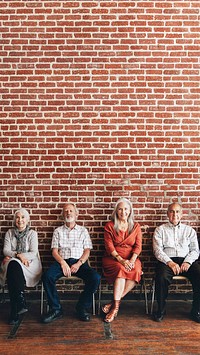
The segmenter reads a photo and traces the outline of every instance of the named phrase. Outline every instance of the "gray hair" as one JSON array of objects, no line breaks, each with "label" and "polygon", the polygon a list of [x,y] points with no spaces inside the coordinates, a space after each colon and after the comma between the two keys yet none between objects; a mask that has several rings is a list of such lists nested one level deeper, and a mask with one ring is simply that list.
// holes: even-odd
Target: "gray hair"
[{"label": "gray hair", "polygon": [[128,222],[128,232],[130,233],[132,231],[134,224],[134,213],[133,209],[132,204],[127,198],[121,197],[123,198],[118,199],[115,205],[113,212],[111,216],[111,220],[114,222],[114,228],[118,233],[119,231],[119,227],[118,222],[117,211],[118,205],[122,202],[127,203],[129,206],[130,210],[130,214],[129,214],[127,222]]},{"label": "gray hair", "polygon": [[15,226],[16,218],[17,214],[20,213],[24,215],[27,221],[27,225],[30,221],[30,217],[29,213],[26,209],[22,208],[18,209],[16,212],[15,210],[14,217],[14,222],[13,220]]},{"label": "gray hair", "polygon": [[76,214],[77,216],[79,213],[79,212],[75,204],[75,203],[69,201],[69,202],[64,203],[62,211],[62,215],[63,217],[63,212],[64,208],[66,205],[70,205],[74,207]]}]

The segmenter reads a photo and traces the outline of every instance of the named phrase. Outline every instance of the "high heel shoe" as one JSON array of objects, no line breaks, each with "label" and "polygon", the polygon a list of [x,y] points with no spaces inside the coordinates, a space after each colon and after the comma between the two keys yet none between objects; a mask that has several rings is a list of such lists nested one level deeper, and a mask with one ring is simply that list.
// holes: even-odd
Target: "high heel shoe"
[{"label": "high heel shoe", "polygon": [[113,304],[113,302],[110,302],[110,303],[103,305],[102,308],[103,313],[107,314],[108,312],[109,314],[109,310],[110,311]]},{"label": "high heel shoe", "polygon": [[113,304],[110,311],[107,314],[104,320],[104,322],[109,323],[111,323],[117,315],[119,310],[120,302],[120,300],[115,300],[114,299]]}]

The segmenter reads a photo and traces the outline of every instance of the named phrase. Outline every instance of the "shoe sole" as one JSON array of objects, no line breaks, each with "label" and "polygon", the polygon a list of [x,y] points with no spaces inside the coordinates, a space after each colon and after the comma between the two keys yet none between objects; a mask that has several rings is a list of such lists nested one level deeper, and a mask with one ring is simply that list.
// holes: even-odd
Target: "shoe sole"
[{"label": "shoe sole", "polygon": [[23,309],[17,312],[19,316],[20,315],[23,314],[29,311],[27,310],[29,309]]},{"label": "shoe sole", "polygon": [[42,320],[42,323],[47,324],[62,318],[64,316],[62,315],[59,316],[48,321],[46,321]]}]

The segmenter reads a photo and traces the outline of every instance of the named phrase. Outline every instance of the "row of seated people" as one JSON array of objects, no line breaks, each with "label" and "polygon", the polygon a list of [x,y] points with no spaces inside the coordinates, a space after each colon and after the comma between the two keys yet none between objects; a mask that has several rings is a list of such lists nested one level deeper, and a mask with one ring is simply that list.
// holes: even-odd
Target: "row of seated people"
[{"label": "row of seated people", "polygon": [[[38,250],[38,239],[37,232],[29,227],[30,217],[28,211],[24,209],[17,210],[14,215],[14,226],[5,233],[3,252],[4,258],[1,265],[0,280],[1,285],[5,284],[6,278],[10,300],[10,310],[9,324],[16,324],[19,320],[19,315],[28,311],[25,298],[25,286],[34,287],[42,279],[48,302],[49,308],[48,312],[42,315],[42,323],[49,323],[64,316],[56,286],[56,281],[63,276],[67,277],[76,276],[84,281],[84,288],[76,305],[76,310],[78,318],[83,321],[89,321],[93,297],[100,284],[100,275],[87,263],[92,247],[91,239],[87,229],[77,223],[78,211],[74,203],[68,202],[63,207],[63,216],[64,224],[54,230],[51,246],[54,263],[42,275],[42,267]],[[154,254],[157,260],[155,284],[157,303],[157,310],[152,319],[158,322],[162,321],[166,311],[166,301],[168,294],[168,288],[175,274],[185,276],[191,281],[193,289],[193,299],[191,313],[191,318],[200,324],[200,265],[198,264],[199,250],[197,235],[194,229],[190,226],[181,222],[182,214],[182,208],[180,204],[175,202],[168,206],[167,214],[169,221],[156,228],[153,237],[153,246]],[[132,203],[127,199],[123,197],[116,202],[110,221],[106,223],[104,231],[105,253],[102,260],[103,272],[108,283],[113,285],[113,296],[110,302],[102,306],[102,310],[105,315],[103,320],[108,323],[112,322],[118,313],[121,301],[140,281],[142,273],[142,266],[139,258],[142,248],[142,235],[140,225],[134,219]]]}]

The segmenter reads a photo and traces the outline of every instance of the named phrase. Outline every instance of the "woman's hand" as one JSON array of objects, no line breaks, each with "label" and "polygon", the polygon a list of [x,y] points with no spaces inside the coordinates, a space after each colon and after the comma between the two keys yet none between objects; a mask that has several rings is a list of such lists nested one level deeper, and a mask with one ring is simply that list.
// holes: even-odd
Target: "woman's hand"
[{"label": "woman's hand", "polygon": [[8,256],[7,256],[5,257],[4,258],[2,262],[3,265],[7,263],[5,262],[7,262],[12,258]]},{"label": "woman's hand", "polygon": [[17,254],[17,257],[22,263],[23,264],[28,267],[29,265],[29,261],[22,255],[24,254]]},{"label": "woman's hand", "polygon": [[134,267],[134,264],[129,260],[124,260],[124,258],[122,263],[127,271],[131,271]]}]

